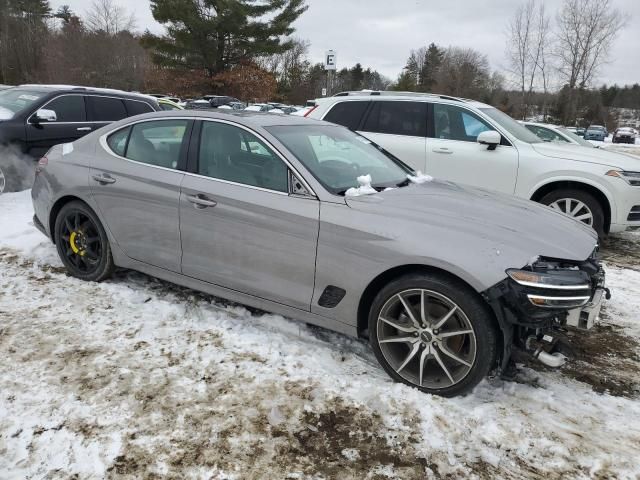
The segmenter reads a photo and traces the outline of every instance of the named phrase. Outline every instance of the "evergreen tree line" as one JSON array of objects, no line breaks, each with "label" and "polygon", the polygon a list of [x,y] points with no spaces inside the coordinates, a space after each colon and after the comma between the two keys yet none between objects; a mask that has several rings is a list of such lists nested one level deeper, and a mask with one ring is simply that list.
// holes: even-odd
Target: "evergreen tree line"
[{"label": "evergreen tree line", "polygon": [[[191,96],[207,93],[230,94],[249,101],[277,100],[297,104],[320,96],[324,87],[331,93],[360,89],[427,92],[476,99],[493,105],[516,117],[522,114],[523,92],[508,87],[504,74],[492,69],[485,54],[469,48],[443,47],[433,43],[410,51],[405,66],[396,81],[392,81],[373,69],[359,64],[336,71],[330,85],[323,65],[309,60],[309,42],[295,37],[292,25],[306,10],[305,0],[266,0],[259,3],[249,0],[150,0],[153,17],[165,27],[165,34],[137,33],[135,18],[113,0],[95,0],[82,15],[65,6],[53,12],[48,0],[0,0],[0,83],[9,84],[31,83],[64,83]],[[607,86],[596,89],[566,84],[556,92],[527,91],[526,110],[529,114],[559,121],[570,117],[577,123],[605,122],[612,107],[640,109],[640,88],[637,84],[629,87]]]}]

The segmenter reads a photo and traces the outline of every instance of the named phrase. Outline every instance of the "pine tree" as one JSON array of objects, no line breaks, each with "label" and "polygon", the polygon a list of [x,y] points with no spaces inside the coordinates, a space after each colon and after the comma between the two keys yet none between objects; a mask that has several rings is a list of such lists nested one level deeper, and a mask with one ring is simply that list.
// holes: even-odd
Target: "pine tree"
[{"label": "pine tree", "polygon": [[254,0],[151,0],[151,10],[155,19],[167,28],[166,36],[156,36],[147,31],[143,38],[143,44],[152,50],[153,59],[157,64],[175,68],[204,69],[210,77],[230,68],[258,57],[286,51],[292,46],[291,40],[281,40],[294,32],[292,24],[307,8],[304,0],[269,0],[258,2]]}]

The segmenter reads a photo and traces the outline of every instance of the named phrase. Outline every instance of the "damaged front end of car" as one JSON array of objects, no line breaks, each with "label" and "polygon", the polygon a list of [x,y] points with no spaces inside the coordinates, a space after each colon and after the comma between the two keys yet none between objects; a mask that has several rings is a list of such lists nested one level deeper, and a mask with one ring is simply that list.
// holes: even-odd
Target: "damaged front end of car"
[{"label": "damaged front end of car", "polygon": [[584,261],[577,261],[540,257],[527,266],[506,270],[507,278],[484,292],[484,297],[492,308],[503,330],[503,353],[500,366],[503,372],[506,371],[514,349],[521,351],[550,367],[559,367],[563,365],[572,349],[564,334],[568,327],[587,329],[592,328],[599,314],[603,300],[611,297],[610,292],[605,286],[605,273],[599,261],[596,247],[592,255]]}]

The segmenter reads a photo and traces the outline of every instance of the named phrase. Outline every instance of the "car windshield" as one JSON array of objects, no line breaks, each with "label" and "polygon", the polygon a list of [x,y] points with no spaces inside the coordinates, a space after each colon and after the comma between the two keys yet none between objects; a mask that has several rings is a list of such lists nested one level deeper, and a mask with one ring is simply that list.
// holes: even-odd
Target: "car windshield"
[{"label": "car windshield", "polygon": [[347,189],[359,186],[357,176],[371,175],[372,185],[377,191],[385,188],[408,185],[407,174],[412,173],[410,168],[367,139],[342,127],[325,125],[266,126],[266,129],[293,153],[326,189],[335,194],[343,195]]},{"label": "car windshield", "polygon": [[557,127],[558,131],[578,143],[579,145],[588,147],[593,148],[595,148],[595,145],[594,145],[590,142],[586,140],[582,137],[567,129],[562,127]]},{"label": "car windshield", "polygon": [[14,117],[14,115],[29,108],[43,96],[45,95],[45,92],[35,91],[18,88],[11,88],[6,90],[0,91],[0,120],[8,120]]},{"label": "car windshield", "polygon": [[497,123],[509,133],[519,140],[528,143],[542,143],[543,140],[508,115],[495,108],[482,108],[479,110]]}]

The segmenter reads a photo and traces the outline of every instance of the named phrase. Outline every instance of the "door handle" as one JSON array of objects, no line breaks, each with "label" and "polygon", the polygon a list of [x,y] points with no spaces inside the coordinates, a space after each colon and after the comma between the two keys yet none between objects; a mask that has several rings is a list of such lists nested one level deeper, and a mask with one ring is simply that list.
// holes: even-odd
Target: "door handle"
[{"label": "door handle", "polygon": [[208,198],[205,195],[200,194],[196,195],[187,195],[187,200],[194,205],[194,208],[201,209],[211,207],[215,207],[217,204],[217,202]]},{"label": "door handle", "polygon": [[93,129],[90,127],[79,127],[78,126],[77,131],[90,131]]},{"label": "door handle", "polygon": [[116,183],[116,179],[109,176],[105,174],[106,175],[97,175],[97,174],[92,176],[93,180],[103,185],[110,184]]},{"label": "door handle", "polygon": [[453,151],[447,148],[438,148],[431,150],[435,153],[444,154],[453,154]]}]

